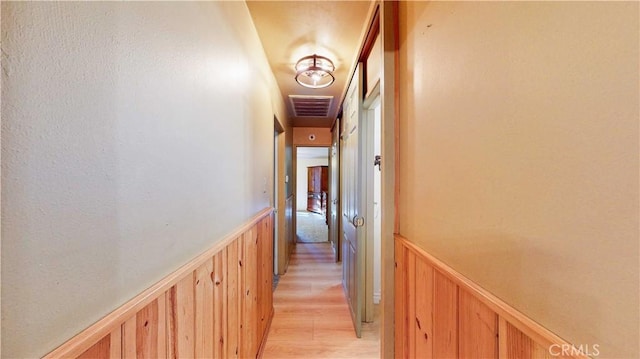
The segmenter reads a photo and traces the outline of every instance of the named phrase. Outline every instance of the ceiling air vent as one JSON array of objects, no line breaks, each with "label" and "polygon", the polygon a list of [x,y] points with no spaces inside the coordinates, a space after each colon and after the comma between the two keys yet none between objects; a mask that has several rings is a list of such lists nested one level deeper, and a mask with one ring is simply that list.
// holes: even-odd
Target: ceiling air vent
[{"label": "ceiling air vent", "polygon": [[329,117],[329,110],[334,96],[315,96],[293,95],[289,95],[295,117]]}]

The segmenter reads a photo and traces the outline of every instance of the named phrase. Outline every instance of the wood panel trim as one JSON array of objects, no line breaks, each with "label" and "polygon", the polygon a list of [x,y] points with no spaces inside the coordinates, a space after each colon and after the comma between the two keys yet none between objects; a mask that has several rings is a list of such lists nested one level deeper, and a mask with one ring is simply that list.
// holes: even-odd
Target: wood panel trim
[{"label": "wood panel trim", "polygon": [[273,213],[273,208],[265,208],[250,220],[229,234],[199,255],[136,296],[66,342],[42,358],[62,358],[77,357],[110,333],[115,330],[142,309],[162,295],[187,276],[192,274],[195,270],[218,253],[256,225],[260,221]]},{"label": "wood panel trim", "polygon": [[[448,265],[427,252],[401,235],[397,234],[395,236],[396,241],[400,243],[408,250],[421,257],[429,263],[442,274],[471,295],[475,297],[497,314],[499,318],[504,320],[532,339],[536,343],[546,348],[554,344],[561,345],[572,345],[541,325],[517,310]],[[573,355],[571,358],[588,359],[587,355]]]},{"label": "wood panel trim", "polygon": [[382,287],[383,297],[381,315],[381,357],[390,358],[396,355],[395,338],[398,329],[394,322],[394,308],[398,307],[403,303],[397,303],[394,294],[396,276],[393,269],[396,255],[393,234],[399,232],[399,209],[398,205],[400,190],[399,182],[400,178],[399,123],[400,119],[399,112],[399,17],[397,1],[382,1],[380,9],[380,30],[382,53],[381,75],[380,79],[382,102],[382,155],[386,164],[382,173],[382,211],[383,215],[382,228]]},{"label": "wood panel trim", "polygon": [[[399,49],[400,45],[399,22],[399,2],[395,1],[390,4],[391,8],[393,39],[393,106],[393,127],[394,167],[394,233],[400,233],[400,213],[399,209],[400,193],[401,184],[400,183],[400,153],[400,87],[400,58]],[[383,47],[383,53],[388,50]]]},{"label": "wood panel trim", "polygon": [[369,25],[369,26],[359,57],[358,62],[365,62],[370,54],[374,44],[376,38],[380,32],[380,7],[378,3],[375,7],[374,13]]}]

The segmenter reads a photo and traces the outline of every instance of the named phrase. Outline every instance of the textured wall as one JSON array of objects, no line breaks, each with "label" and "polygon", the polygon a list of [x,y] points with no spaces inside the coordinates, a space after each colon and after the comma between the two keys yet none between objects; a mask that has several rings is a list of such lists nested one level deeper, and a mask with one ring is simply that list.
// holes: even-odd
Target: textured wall
[{"label": "textured wall", "polygon": [[638,356],[639,211],[638,207],[639,29],[638,2],[403,2],[400,6],[400,119],[401,166],[400,233],[570,342],[579,345],[599,345],[602,358],[629,358]]},{"label": "textured wall", "polygon": [[282,119],[283,104],[245,4],[236,2],[178,3],[2,3],[2,330],[3,338],[2,357],[36,357],[44,354],[178,267],[272,202],[273,154],[273,114]]}]

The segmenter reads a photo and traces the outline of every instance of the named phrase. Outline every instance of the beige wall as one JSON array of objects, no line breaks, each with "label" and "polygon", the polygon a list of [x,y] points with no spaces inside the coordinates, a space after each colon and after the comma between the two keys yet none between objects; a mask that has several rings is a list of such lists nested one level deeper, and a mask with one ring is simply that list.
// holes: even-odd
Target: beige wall
[{"label": "beige wall", "polygon": [[[317,128],[297,127],[293,127],[293,145],[302,146],[331,146],[331,133],[329,128]],[[315,139],[311,140],[310,136],[313,135]]]},{"label": "beige wall", "polygon": [[273,113],[286,124],[284,106],[244,2],[169,3],[2,3],[2,335],[2,357],[40,357],[207,248],[273,202]]},{"label": "beige wall", "polygon": [[638,356],[639,282],[638,209],[639,27],[637,2],[495,2],[402,2],[400,8],[400,145],[400,233],[576,346],[599,344],[601,357],[629,358]]}]

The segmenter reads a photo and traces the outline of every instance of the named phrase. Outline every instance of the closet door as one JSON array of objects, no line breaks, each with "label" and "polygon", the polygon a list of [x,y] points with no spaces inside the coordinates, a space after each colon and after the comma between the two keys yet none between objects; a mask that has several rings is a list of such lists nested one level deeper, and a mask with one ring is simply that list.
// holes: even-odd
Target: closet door
[{"label": "closet door", "polygon": [[360,131],[362,96],[362,63],[360,63],[351,82],[343,105],[344,121],[343,143],[341,148],[342,182],[342,205],[343,213],[342,240],[343,284],[357,337],[361,337],[363,304],[364,304],[365,254],[363,226],[364,222],[362,215],[366,198],[365,187],[360,184],[363,183],[364,166],[369,164],[363,159],[364,154],[359,143],[364,143],[364,131]]}]

